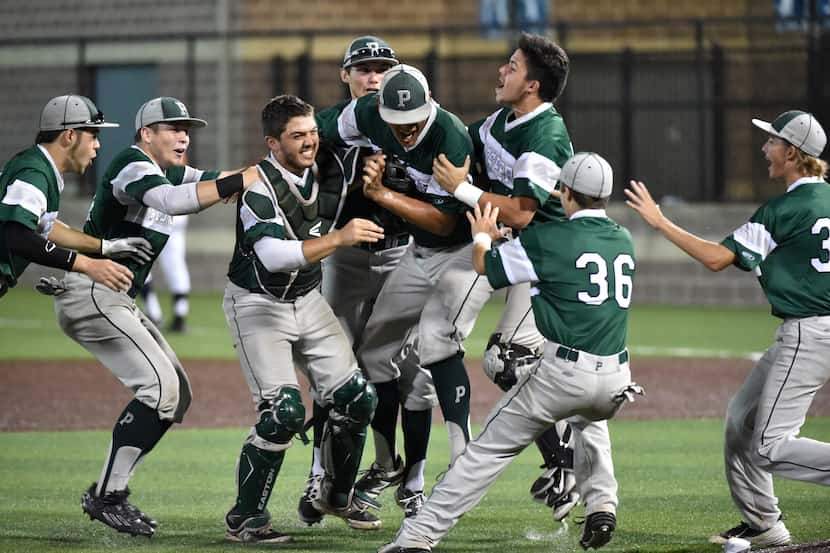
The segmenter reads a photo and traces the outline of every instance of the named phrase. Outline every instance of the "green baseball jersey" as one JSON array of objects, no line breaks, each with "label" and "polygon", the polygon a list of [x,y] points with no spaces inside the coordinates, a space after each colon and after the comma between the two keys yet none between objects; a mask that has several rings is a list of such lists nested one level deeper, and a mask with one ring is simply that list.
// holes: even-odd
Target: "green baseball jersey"
[{"label": "green baseball jersey", "polygon": [[[6,222],[17,222],[47,238],[58,215],[60,196],[64,186],[63,178],[46,149],[39,145],[35,145],[15,155],[6,165],[0,175],[0,227]],[[23,273],[30,261],[10,253],[5,242],[4,233],[0,231],[0,274],[10,287],[15,285],[19,276]]]},{"label": "green baseball jersey", "polygon": [[537,326],[548,340],[597,355],[613,355],[626,349],[628,310],[632,296],[635,262],[632,238],[628,230],[607,217],[604,210],[581,210],[568,219],[559,219],[537,224],[523,231],[519,237],[492,249],[484,258],[487,276],[493,288],[501,288],[521,282],[533,283],[531,302]]},{"label": "green baseball jersey", "polygon": [[736,254],[734,265],[745,271],[754,270],[775,315],[782,318],[820,316],[830,315],[830,185],[814,177],[800,179],[791,185],[786,193],[770,200],[759,208],[748,221],[723,240],[722,244]]},{"label": "green baseball jersey", "polygon": [[407,227],[417,244],[428,247],[446,247],[469,242],[469,225],[463,213],[467,210],[467,206],[442,189],[432,176],[433,160],[442,152],[456,166],[462,165],[468,155],[473,158],[472,144],[463,124],[456,116],[434,104],[432,112],[417,144],[408,150],[397,141],[388,125],[379,117],[377,93],[372,93],[352,101],[342,108],[336,118],[325,112],[317,118],[320,136],[340,146],[363,146],[381,150],[387,155],[394,155],[404,162],[408,173],[415,183],[414,198],[429,203],[442,211],[458,214],[457,223],[452,233],[445,237],[432,234],[412,224]]},{"label": "green baseball jersey", "polygon": [[562,165],[573,155],[573,148],[563,118],[550,103],[543,103],[537,109],[518,118],[512,119],[512,110],[506,107],[498,110],[486,118],[471,125],[468,130],[473,143],[477,159],[483,166],[483,171],[489,182],[491,192],[507,196],[523,196],[537,199],[539,207],[531,223],[547,221],[565,216],[560,201],[551,194],[557,184]]},{"label": "green baseball jersey", "polygon": [[286,300],[292,300],[319,286],[321,279],[321,266],[319,262],[291,271],[269,272],[257,256],[253,246],[260,240],[267,237],[278,239],[305,240],[322,236],[330,231],[342,207],[348,185],[342,174],[321,170],[321,151],[314,170],[306,170],[301,177],[294,175],[281,166],[272,154],[259,164],[261,173],[265,175],[244,192],[238,205],[235,248],[228,272],[229,279],[238,286]]},{"label": "green baseball jersey", "polygon": [[143,195],[153,188],[164,185],[174,185],[218,178],[219,172],[204,171],[187,166],[173,166],[164,171],[138,146],[134,145],[121,151],[111,162],[97,188],[83,229],[85,233],[103,239],[115,239],[135,236],[144,238],[151,244],[153,251],[152,259],[143,265],[131,260],[118,260],[134,273],[133,286],[129,293],[133,295],[143,284],[154,262],[166,243],[172,229],[173,216],[143,204]]}]

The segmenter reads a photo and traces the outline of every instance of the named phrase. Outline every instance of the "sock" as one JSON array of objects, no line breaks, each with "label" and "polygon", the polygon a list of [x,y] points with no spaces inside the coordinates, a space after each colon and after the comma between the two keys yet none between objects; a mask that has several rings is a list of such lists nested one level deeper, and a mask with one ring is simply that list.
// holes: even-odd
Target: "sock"
[{"label": "sock", "polygon": [[237,473],[236,477],[238,493],[234,506],[226,515],[228,525],[235,528],[248,517],[265,512],[285,455],[285,451],[269,451],[258,448],[247,442],[242,448],[237,465]]},{"label": "sock", "polygon": [[451,457],[453,461],[462,452],[470,438],[469,420],[470,404],[470,381],[463,360],[464,352],[460,352],[442,361],[425,366],[432,374],[435,388],[450,437],[451,447]]},{"label": "sock", "polygon": [[114,426],[106,462],[103,468],[96,492],[99,495],[113,491],[117,491],[125,489],[135,467],[141,459],[150,452],[172,425],[172,421],[162,421],[155,410],[134,398],[125,408]]},{"label": "sock", "polygon": [[424,489],[424,469],[431,427],[431,410],[412,411],[404,408],[402,412],[402,425],[406,462],[404,477],[405,486],[412,491],[419,491]]},{"label": "sock", "polygon": [[175,294],[172,296],[173,310],[175,316],[178,317],[184,318],[188,315],[189,311],[189,294],[186,293],[182,294]]},{"label": "sock", "polygon": [[311,472],[312,475],[323,475],[325,472],[321,462],[321,453],[320,449],[322,440],[325,422],[327,420],[330,407],[324,407],[320,405],[315,401],[313,404],[313,439],[313,452]]},{"label": "sock", "polygon": [[396,455],[395,439],[398,415],[399,401],[398,381],[396,380],[375,384],[378,399],[378,403],[371,424],[375,446],[375,462],[386,470],[394,470]]}]

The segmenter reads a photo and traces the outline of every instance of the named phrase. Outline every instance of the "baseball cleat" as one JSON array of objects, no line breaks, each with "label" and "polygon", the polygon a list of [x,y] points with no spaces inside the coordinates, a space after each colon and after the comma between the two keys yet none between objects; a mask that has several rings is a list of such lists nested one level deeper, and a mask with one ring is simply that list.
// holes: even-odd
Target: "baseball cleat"
[{"label": "baseball cleat", "polygon": [[588,548],[598,549],[607,544],[611,539],[616,528],[616,518],[614,513],[600,511],[589,514],[586,519],[582,536],[579,542],[583,549],[587,550]]},{"label": "baseball cleat", "polygon": [[361,530],[373,530],[380,529],[382,525],[382,521],[376,516],[365,509],[365,507],[359,507],[352,496],[348,505],[343,507],[334,507],[320,496],[312,500],[312,506],[321,513],[335,516],[344,520],[350,528]]},{"label": "baseball cleat", "polygon": [[399,454],[395,460],[393,469],[389,471],[374,462],[363,474],[363,475],[355,484],[354,488],[373,499],[377,497],[382,491],[391,486],[401,483],[404,475],[404,464]]},{"label": "baseball cleat", "polygon": [[320,485],[323,475],[310,475],[307,481],[306,488],[299,501],[297,512],[299,520],[309,526],[321,522],[325,515],[315,508],[312,503],[314,499],[319,497],[320,491]]},{"label": "baseball cleat", "polygon": [[741,538],[750,542],[754,548],[761,547],[772,547],[788,545],[791,543],[791,536],[783,521],[779,520],[773,526],[766,530],[762,531],[751,528],[748,523],[742,522],[736,526],[719,534],[710,537],[709,542],[717,544],[724,544],[731,538]]},{"label": "baseball cleat", "polygon": [[406,518],[416,516],[417,514],[422,508],[425,502],[425,498],[422,490],[414,491],[411,490],[402,485],[396,490],[396,502],[403,510]]},{"label": "baseball cleat", "polygon": [[291,536],[275,531],[271,526],[269,513],[266,511],[263,513],[249,516],[240,521],[238,524],[232,525],[228,518],[237,518],[235,517],[226,517],[226,534],[225,538],[227,541],[243,543],[275,544],[288,543],[292,541]]},{"label": "baseball cleat", "polygon": [[100,497],[95,494],[96,483],[81,495],[81,505],[83,512],[87,514],[91,520],[97,520],[119,532],[126,533],[133,536],[140,535],[151,537],[154,533],[157,522],[144,514],[138,509],[127,501],[128,490],[109,492]]},{"label": "baseball cleat", "polygon": [[390,542],[381,546],[377,551],[377,553],[430,553],[432,549],[420,547],[404,547],[399,545],[394,542]]}]

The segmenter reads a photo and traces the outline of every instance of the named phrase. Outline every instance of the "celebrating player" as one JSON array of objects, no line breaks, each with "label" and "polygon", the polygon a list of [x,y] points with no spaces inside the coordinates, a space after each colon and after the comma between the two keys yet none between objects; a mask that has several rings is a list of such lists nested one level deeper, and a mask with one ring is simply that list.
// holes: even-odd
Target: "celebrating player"
[{"label": "celebrating player", "polygon": [[[83,174],[91,165],[100,146],[98,135],[101,128],[118,127],[117,123],[105,122],[103,115],[89,98],[76,95],[65,95],[50,99],[42,111],[35,145],[19,153],[10,160],[0,173],[0,297],[17,284],[17,280],[31,262],[46,266],[85,274],[90,279],[117,291],[128,289],[132,283],[133,274],[127,267],[112,261],[84,255],[89,254],[114,258],[130,257],[139,265],[149,260],[150,244],[141,237],[106,240],[87,235],[69,227],[57,219],[61,194],[64,187],[63,172]],[[50,280],[38,286],[57,287],[63,286],[56,280]]]},{"label": "celebrating player", "polygon": [[818,158],[826,144],[826,133],[812,114],[793,110],[782,113],[770,123],[753,118],[752,123],[770,134],[762,149],[769,166],[769,178],[784,181],[785,193],[766,202],[746,222],[720,243],[709,242],[681,229],[664,216],[643,182],[631,181],[627,202],[646,222],[682,250],[714,272],[733,265],[744,271],[754,271],[772,308],[772,314],[784,320],[776,333],[776,343],[764,354],[729,403],[726,416],[725,443],[726,475],[732,498],[745,520],[736,526],[710,538],[715,543],[724,543],[733,536],[747,540],[756,548],[786,545],[792,541],[773,490],[773,475],[830,486],[830,444],[798,436],[815,395],[830,379],[830,234],[830,186],[826,181],[828,164]]},{"label": "celebrating player", "polygon": [[319,142],[313,107],[296,97],[286,95],[273,98],[262,111],[263,130],[269,155],[259,163],[260,177],[242,196],[237,217],[237,238],[223,304],[240,362],[259,415],[242,448],[238,464],[236,503],[226,515],[228,541],[282,543],[292,538],[273,529],[266,506],[293,435],[303,432],[305,413],[295,373],[295,361],[305,373],[327,415],[322,435],[321,454],[325,475],[311,505],[318,511],[340,517],[355,529],[380,528],[381,521],[366,510],[367,503],[354,499],[353,486],[360,464],[367,428],[377,402],[374,387],[363,378],[343,328],[318,290],[321,277],[320,260],[338,248],[383,240],[383,229],[367,219],[354,218],[341,229],[332,230],[349,184],[333,151],[318,152]]},{"label": "celebrating player", "polygon": [[[470,442],[435,488],[417,516],[405,519],[394,541],[381,547],[378,553],[417,553],[430,551],[467,511],[473,508],[512,460],[542,432],[557,421],[578,414],[592,421],[610,419],[636,387],[631,381],[626,346],[628,311],[631,299],[635,261],[630,232],[606,216],[605,208],[612,191],[613,171],[604,159],[593,153],[578,153],[564,164],[558,180],[562,186],[561,202],[568,219],[555,219],[526,228],[519,237],[493,248],[492,243],[504,235],[496,224],[500,210],[487,203],[482,211],[476,204],[474,217],[470,216],[474,238],[472,260],[477,272],[485,276],[495,289],[531,281],[538,292],[531,299],[535,320],[545,339],[541,362],[505,394],[487,417],[480,435]],[[584,548],[605,546],[617,524],[614,511],[586,496],[586,522],[580,543]],[[610,464],[610,448],[601,450],[594,463]],[[588,467],[583,463],[574,466],[580,482],[587,476]]]},{"label": "celebrating player", "polygon": [[190,116],[184,104],[175,98],[161,97],[145,102],[137,112],[135,142],[114,158],[98,185],[84,228],[85,233],[103,239],[117,239],[132,235],[144,237],[152,246],[152,258],[143,266],[131,259],[124,262],[135,276],[131,286],[127,285],[116,291],[100,286],[82,274],[66,273],[65,288],[55,299],[59,324],[65,333],[99,359],[135,396],[118,417],[113,429],[109,450],[99,480],[82,495],[81,504],[85,513],[120,532],[152,537],[158,523],[129,502],[128,482],[137,466],[161,439],[174,422],[181,422],[191,400],[190,384],[182,366],[167,342],[156,327],[136,306],[134,298],[168,236],[172,215],[197,212],[240,192],[256,179],[256,168],[250,168],[243,173],[208,173],[186,166],[184,161],[191,129],[205,126],[207,122]]},{"label": "celebrating player", "polygon": [[[429,374],[413,362],[403,339],[417,324],[426,301],[439,277],[470,240],[464,205],[438,186],[432,175],[434,158],[443,153],[452,163],[460,165],[472,152],[472,145],[462,122],[432,100],[427,80],[417,68],[402,64],[390,69],[384,76],[379,92],[352,101],[342,111],[336,121],[321,122],[321,135],[340,145],[358,145],[383,150],[389,163],[400,164],[404,179],[414,182],[409,189],[394,190],[375,179],[364,183],[363,192],[368,198],[406,221],[414,239],[395,270],[388,276],[364,330],[358,356],[361,366],[378,390],[378,408],[372,423],[377,442],[375,451],[387,453],[376,460],[366,477],[356,487],[374,497],[393,482],[401,481],[395,497],[408,516],[416,513],[423,501],[425,456],[427,452],[432,389]],[[462,448],[469,433],[469,381],[462,365],[447,368],[439,375],[447,384],[445,398],[438,398],[448,427]],[[404,406],[404,417],[411,416],[407,412],[421,411],[414,420],[419,430],[407,436],[406,459],[403,476],[393,454],[399,396]],[[370,171],[380,167],[369,159],[365,168]]]},{"label": "celebrating player", "polygon": [[[340,248],[322,260],[322,293],[341,323],[354,351],[358,348],[367,322],[379,293],[387,277],[398,264],[410,239],[403,220],[380,207],[364,196],[360,186],[355,186],[349,192],[336,226],[340,229],[355,217],[372,220],[384,228],[384,240],[363,243],[347,248]],[[340,72],[341,79],[347,86],[352,100],[379,90],[384,73],[397,62],[396,54],[385,40],[372,36],[362,36],[351,41],[346,50]],[[312,498],[316,494],[324,472],[320,460],[320,446],[324,423],[328,415],[316,399],[313,404],[313,461],[306,487],[298,505],[298,516],[305,524],[313,524],[322,520],[323,514],[312,507]],[[383,465],[394,466],[397,479],[402,477],[403,467],[400,461],[395,463],[394,440],[387,448],[384,436],[376,433],[374,441],[376,448],[376,459],[384,459]],[[431,423],[431,405],[426,405],[423,410],[413,411],[404,406],[403,419],[405,427],[413,420],[424,419],[427,429]],[[316,114],[318,121],[335,121],[351,100],[345,100]],[[397,419],[397,404],[393,416]],[[359,482],[365,483],[366,475]]]}]

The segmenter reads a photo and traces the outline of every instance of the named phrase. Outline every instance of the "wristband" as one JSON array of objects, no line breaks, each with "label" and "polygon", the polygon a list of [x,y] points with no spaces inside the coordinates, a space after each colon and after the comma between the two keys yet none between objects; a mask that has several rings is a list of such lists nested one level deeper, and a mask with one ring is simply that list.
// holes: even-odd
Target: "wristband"
[{"label": "wristband", "polygon": [[482,232],[477,232],[473,238],[473,243],[478,244],[484,246],[487,250],[491,249],[492,243],[492,239],[488,233]]},{"label": "wristband", "polygon": [[244,186],[244,179],[242,173],[236,173],[223,178],[221,178],[216,180],[216,186],[219,197],[223,199],[227,198],[243,190]]},{"label": "wristband", "polygon": [[455,198],[470,207],[474,208],[478,203],[479,198],[483,195],[483,191],[477,187],[463,180],[457,187],[453,194]]}]

